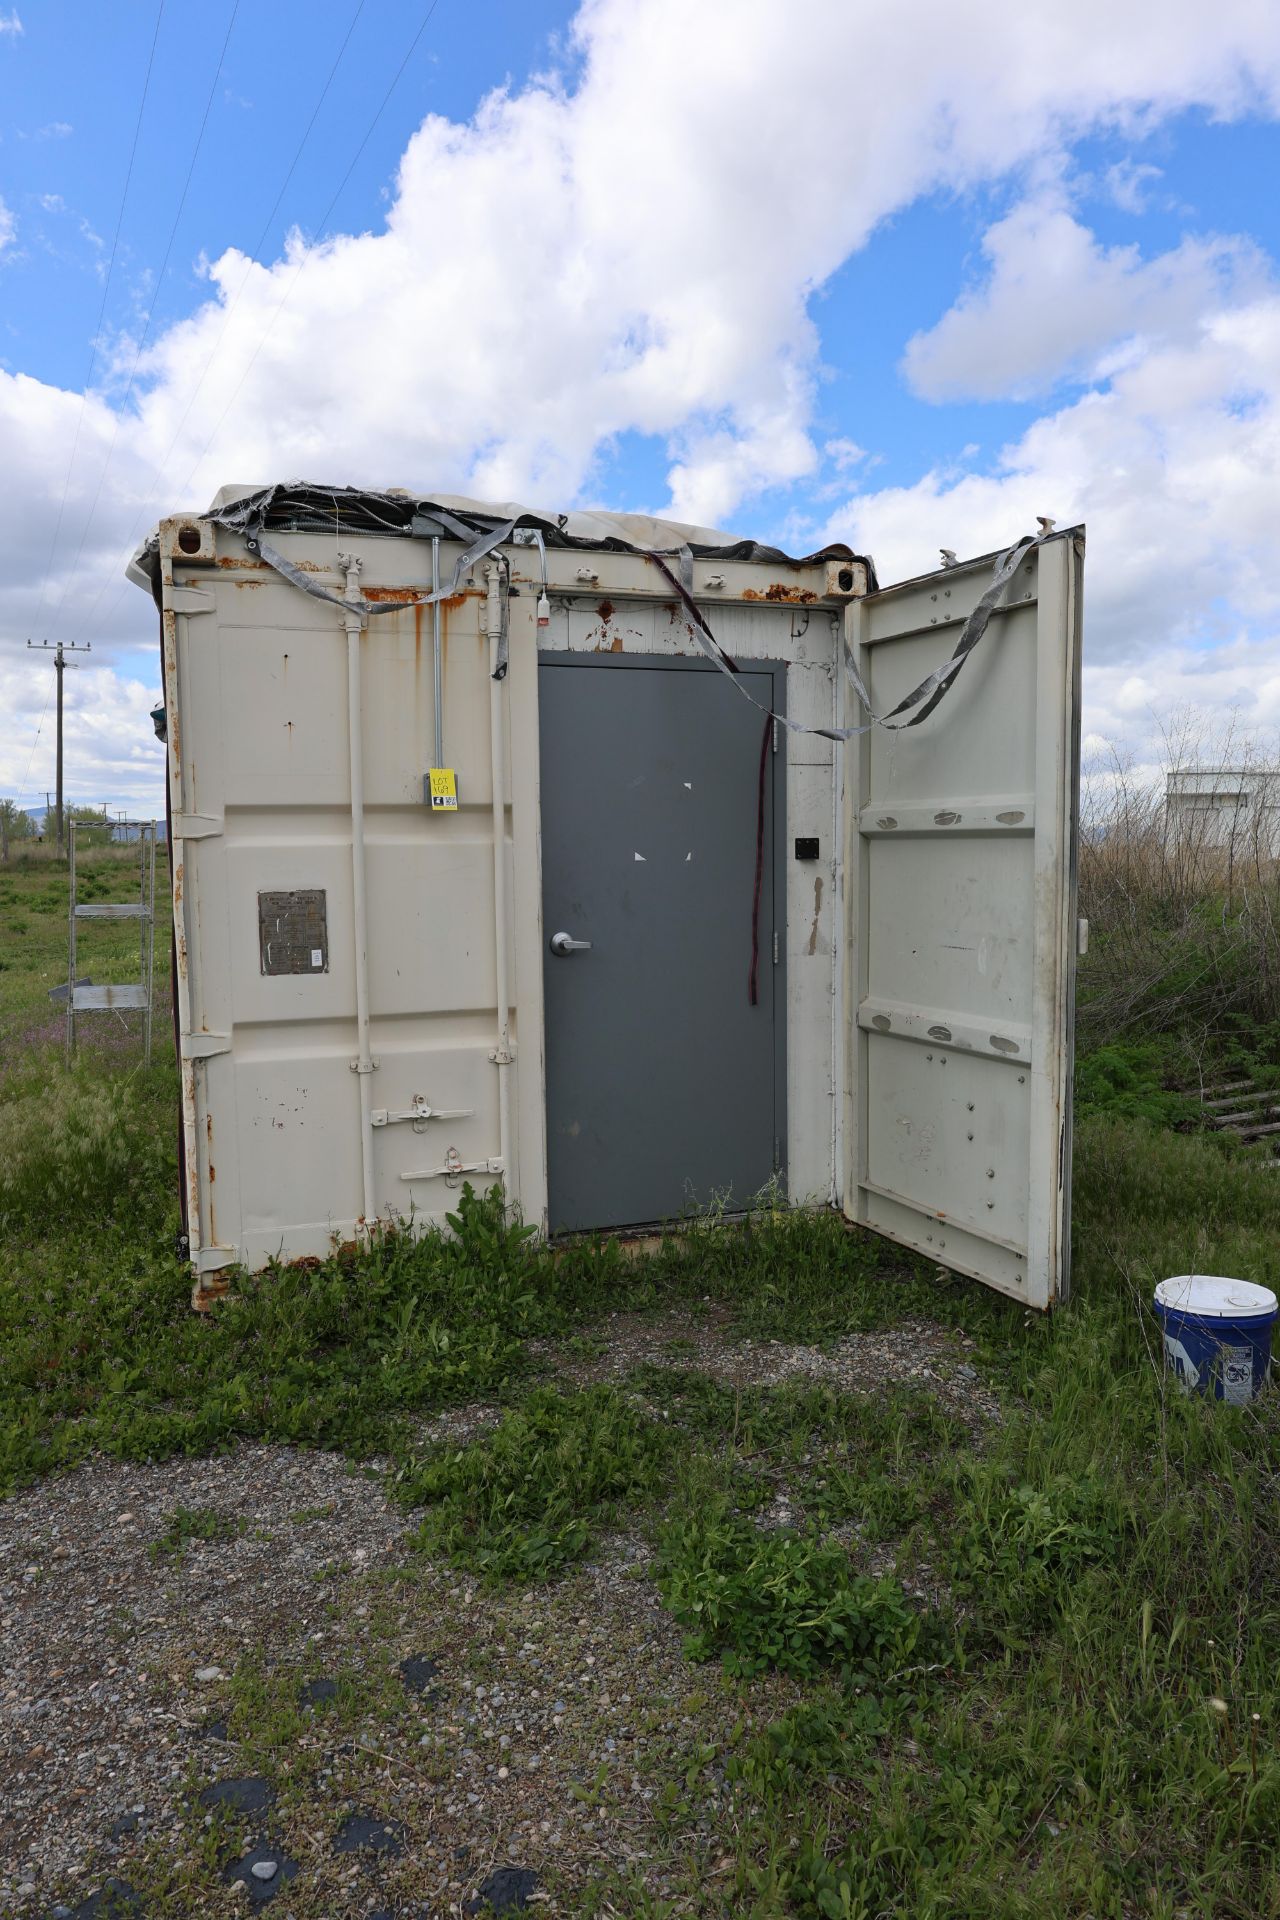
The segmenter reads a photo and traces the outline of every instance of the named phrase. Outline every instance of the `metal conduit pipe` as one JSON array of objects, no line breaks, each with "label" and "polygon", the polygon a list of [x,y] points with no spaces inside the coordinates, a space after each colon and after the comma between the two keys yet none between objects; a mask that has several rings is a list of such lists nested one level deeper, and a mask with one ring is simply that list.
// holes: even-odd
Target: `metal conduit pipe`
[{"label": "metal conduit pipe", "polygon": [[[371,1229],[377,1218],[373,1166],[374,1145],[371,1112],[371,1077],[374,1067],[369,1045],[368,939],[365,858],[362,729],[361,655],[362,619],[354,604],[348,606],[344,617],[347,639],[349,748],[355,977],[358,1054],[353,1066],[359,1085],[364,1222]],[[360,558],[339,554],[339,564],[345,568],[345,597],[351,604],[359,599]]]},{"label": "metal conduit pipe", "polygon": [[486,567],[486,632],[489,643],[493,872],[497,1022],[497,1045],[490,1055],[499,1071],[500,1167],[507,1204],[513,1201],[510,1173],[510,1067],[513,1057],[509,1045],[508,956],[505,794],[507,781],[503,696],[504,680],[495,679],[503,627],[502,563],[490,562]]},{"label": "metal conduit pipe", "polygon": [[[439,600],[433,602],[433,689],[434,711],[434,755],[433,766],[438,769],[444,767],[443,748],[442,633],[442,612]],[[440,585],[440,540],[438,536],[432,538],[432,593],[438,593]]]}]

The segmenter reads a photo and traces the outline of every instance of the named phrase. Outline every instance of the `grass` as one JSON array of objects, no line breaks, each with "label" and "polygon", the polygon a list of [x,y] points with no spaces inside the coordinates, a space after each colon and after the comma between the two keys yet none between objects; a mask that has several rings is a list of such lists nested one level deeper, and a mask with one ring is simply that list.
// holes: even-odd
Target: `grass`
[{"label": "grass", "polygon": [[[0,873],[0,1489],[9,1491],[98,1450],[137,1459],[216,1451],[246,1438],[331,1447],[376,1464],[422,1516],[419,1544],[493,1586],[550,1583],[619,1528],[647,1543],[646,1578],[686,1633],[690,1660],[718,1662],[742,1718],[724,1744],[666,1761],[653,1844],[664,1853],[662,1895],[619,1869],[582,1910],[641,1915],[1027,1920],[1048,1912],[1098,1920],[1280,1920],[1280,1416],[1274,1391],[1246,1409],[1182,1398],[1163,1373],[1148,1302],[1158,1277],[1199,1268],[1280,1285],[1280,1180],[1254,1155],[1185,1127],[1167,1047],[1111,1030],[1083,1063],[1074,1173],[1074,1290],[1070,1307],[1046,1321],[821,1216],[768,1207],[739,1227],[709,1222],[625,1266],[607,1243],[551,1257],[481,1196],[465,1195],[450,1238],[383,1233],[368,1248],[253,1276],[212,1319],[189,1313],[189,1276],[174,1254],[173,1061],[137,1067],[130,1034],[106,1025],[67,1072],[46,995],[65,934],[65,875],[45,862]],[[717,1304],[752,1338],[815,1342],[919,1319],[960,1331],[1002,1418],[968,1427],[921,1391],[847,1395],[825,1386],[727,1387],[697,1371],[683,1347],[614,1385],[555,1391],[540,1380],[530,1343],[551,1338],[589,1360],[608,1342],[608,1311]],[[434,1410],[480,1400],[499,1418],[466,1445],[423,1447],[420,1423]],[[247,1658],[235,1710],[252,1720],[270,1692],[284,1747],[298,1706]],[[222,1534],[211,1510],[174,1511],[153,1550],[166,1559]],[[690,1809],[711,1778],[723,1785],[712,1873]],[[788,1674],[793,1703],[760,1724],[756,1690],[769,1670]],[[786,1487],[801,1518],[772,1528],[762,1509]],[[1216,1042],[1254,1040],[1225,1011]],[[894,1563],[886,1575],[863,1570],[873,1546]]]},{"label": "grass", "polygon": [[408,1462],[397,1475],[396,1492],[410,1505],[428,1508],[419,1542],[491,1581],[545,1579],[585,1554],[592,1542],[592,1525],[653,1500],[670,1452],[667,1434],[612,1387],[597,1387],[569,1395],[538,1387],[490,1433],[462,1449],[440,1447],[429,1460]]}]

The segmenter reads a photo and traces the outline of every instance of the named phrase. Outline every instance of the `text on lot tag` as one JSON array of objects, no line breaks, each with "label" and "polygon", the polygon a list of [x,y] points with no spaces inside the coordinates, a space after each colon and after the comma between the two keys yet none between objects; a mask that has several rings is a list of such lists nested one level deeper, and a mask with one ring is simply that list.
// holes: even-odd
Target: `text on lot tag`
[{"label": "text on lot tag", "polygon": [[457,796],[456,773],[451,769],[431,769],[428,776],[428,789],[431,810],[457,811],[458,803]]}]

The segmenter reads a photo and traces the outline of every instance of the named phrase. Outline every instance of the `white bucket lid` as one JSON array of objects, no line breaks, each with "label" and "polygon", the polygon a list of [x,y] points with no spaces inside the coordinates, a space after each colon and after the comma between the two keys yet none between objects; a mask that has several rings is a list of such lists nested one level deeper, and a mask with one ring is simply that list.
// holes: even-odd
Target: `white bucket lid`
[{"label": "white bucket lid", "polygon": [[1158,1284],[1155,1293],[1156,1302],[1160,1307],[1203,1317],[1228,1319],[1277,1313],[1277,1296],[1266,1287],[1240,1279],[1221,1276],[1191,1274],[1171,1277]]}]

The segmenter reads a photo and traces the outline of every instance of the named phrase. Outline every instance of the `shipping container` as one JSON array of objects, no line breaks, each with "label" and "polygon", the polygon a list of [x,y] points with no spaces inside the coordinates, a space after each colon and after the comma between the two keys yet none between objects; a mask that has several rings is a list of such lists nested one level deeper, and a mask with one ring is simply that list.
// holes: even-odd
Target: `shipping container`
[{"label": "shipping container", "polygon": [[222,490],[208,514],[166,518],[129,567],[159,608],[164,671],[186,1231],[199,1305],[227,1286],[227,1269],[322,1254],[383,1222],[442,1223],[463,1184],[503,1185],[511,1207],[549,1233],[645,1228],[709,1206],[734,1213],[765,1191],[823,1207],[1040,1308],[1067,1288],[1082,533],[1072,528],[887,588],[846,546],[799,558],[715,532],[632,516],[542,513],[445,497],[292,485]]}]

